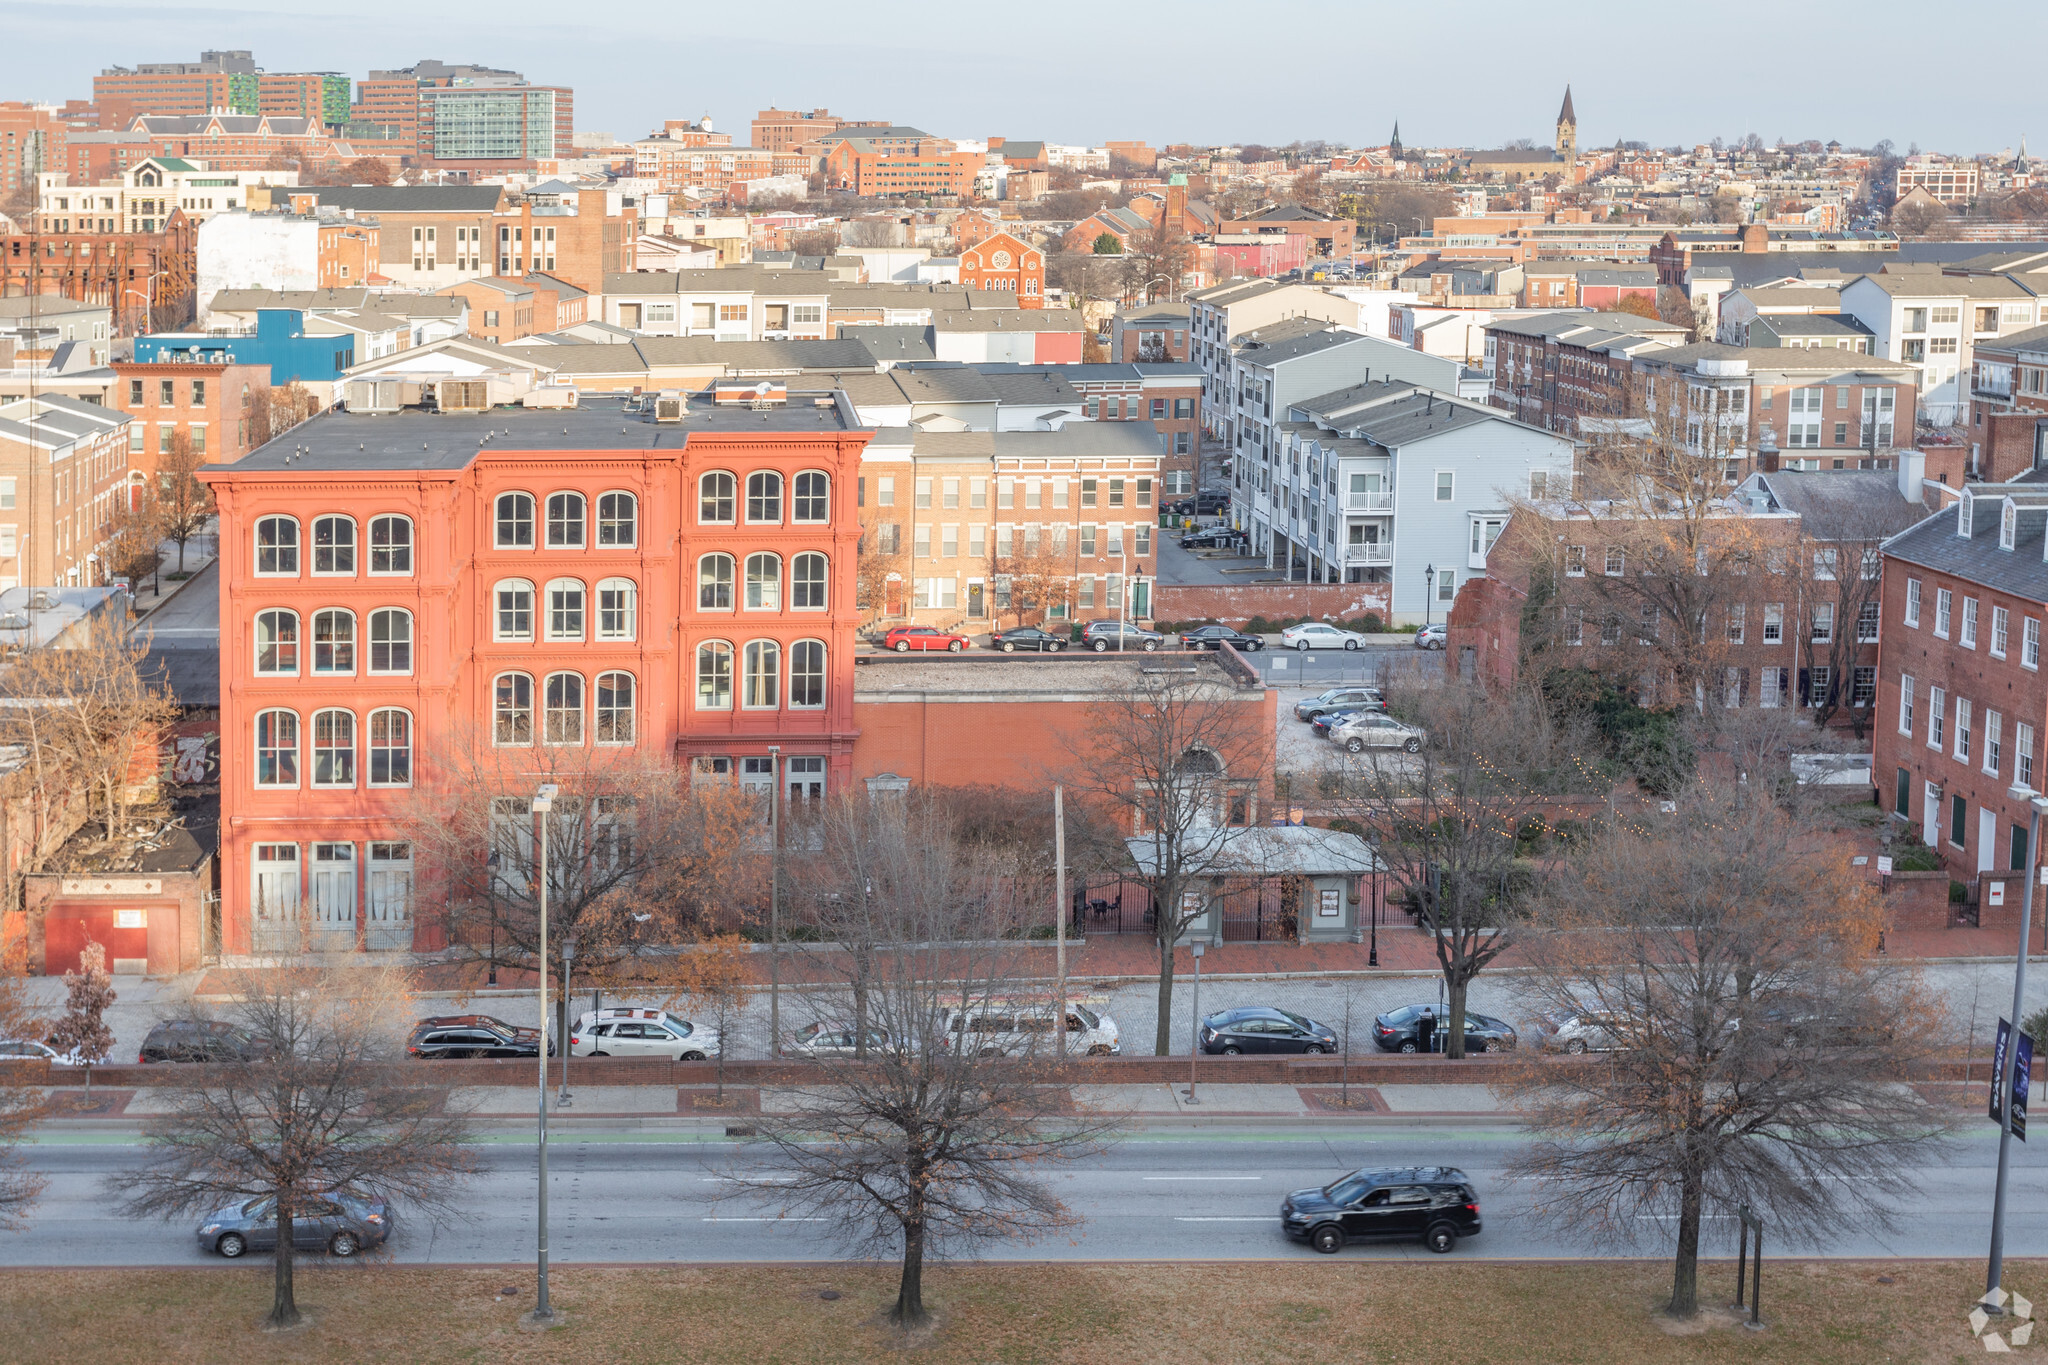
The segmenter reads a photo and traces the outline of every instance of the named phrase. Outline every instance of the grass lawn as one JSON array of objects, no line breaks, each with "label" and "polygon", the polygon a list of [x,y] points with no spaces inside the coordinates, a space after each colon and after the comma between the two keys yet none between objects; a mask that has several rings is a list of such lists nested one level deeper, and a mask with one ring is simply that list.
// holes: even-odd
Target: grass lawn
[{"label": "grass lawn", "polygon": [[[116,1365],[257,1360],[268,1362],[736,1362],[1079,1362],[1096,1365],[1337,1361],[1661,1365],[1665,1362],[1942,1363],[1983,1357],[1963,1318],[1982,1283],[1980,1262],[1767,1263],[1764,1292],[1768,1331],[1755,1335],[1728,1323],[1671,1328],[1655,1313],[1668,1288],[1668,1268],[1652,1263],[1488,1263],[1462,1257],[1407,1263],[1305,1255],[1298,1264],[964,1266],[929,1272],[926,1296],[938,1319],[930,1333],[908,1339],[874,1321],[893,1296],[894,1274],[875,1267],[557,1268],[551,1282],[564,1323],[543,1334],[517,1324],[531,1302],[532,1270],[413,1268],[368,1264],[300,1269],[298,1298],[312,1325],[281,1336],[259,1330],[271,1289],[267,1265],[186,1270],[0,1271],[0,1299],[7,1323],[0,1360]],[[2008,1263],[2007,1283],[2048,1306],[2048,1263]],[[1733,1265],[1708,1268],[1702,1297],[1718,1304],[1732,1297]],[[2015,1354],[2048,1353],[2039,1341]]]}]

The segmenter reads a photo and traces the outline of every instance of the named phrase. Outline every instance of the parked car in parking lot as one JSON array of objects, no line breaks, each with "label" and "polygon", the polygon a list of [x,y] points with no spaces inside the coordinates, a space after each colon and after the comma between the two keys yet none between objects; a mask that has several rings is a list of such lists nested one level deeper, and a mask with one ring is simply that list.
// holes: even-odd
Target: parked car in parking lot
[{"label": "parked car in parking lot", "polygon": [[[1406,1053],[1441,1050],[1449,1019],[1448,1009],[1431,1004],[1405,1006],[1375,1017],[1373,1033],[1375,1043],[1382,1051]],[[1468,1010],[1465,1016],[1466,1051],[1500,1052],[1513,1050],[1517,1043],[1517,1032],[1505,1021]],[[1422,1041],[1425,1020],[1432,1042],[1426,1047]]]},{"label": "parked car in parking lot", "polygon": [[1183,535],[1178,542],[1182,549],[1212,548],[1227,548],[1235,545],[1244,539],[1244,533],[1224,526],[1217,526],[1194,530]]},{"label": "parked car in parking lot", "polygon": [[890,1046],[890,1034],[886,1029],[871,1027],[866,1029],[865,1047],[856,1047],[856,1032],[852,1027],[815,1022],[801,1028],[782,1045],[783,1057],[816,1059],[857,1057],[862,1053],[874,1055],[886,1052]]},{"label": "parked car in parking lot", "polygon": [[1368,713],[1364,708],[1354,708],[1342,710],[1325,712],[1317,716],[1310,722],[1312,730],[1318,738],[1327,739],[1332,731],[1349,723]]},{"label": "parked car in parking lot", "polygon": [[1282,633],[1282,645],[1304,652],[1314,648],[1356,650],[1363,647],[1366,639],[1360,634],[1343,630],[1326,622],[1310,621],[1287,627]]},{"label": "parked car in parking lot", "polygon": [[882,645],[884,649],[900,653],[935,650],[957,653],[972,645],[967,637],[928,626],[913,625],[893,627],[883,638]]},{"label": "parked car in parking lot", "polygon": [[719,1033],[655,1008],[617,1007],[582,1013],[570,1030],[570,1056],[657,1058],[675,1061],[702,1061],[717,1055],[720,1045]]},{"label": "parked car in parking lot", "polygon": [[[470,1014],[453,1016],[435,1016],[419,1020],[409,1037],[406,1050],[409,1056],[424,1059],[448,1059],[534,1057],[538,1055],[540,1034],[538,1028],[518,1027],[489,1015]],[[555,1048],[552,1039],[549,1044],[549,1055],[554,1055]]]},{"label": "parked car in parking lot", "polygon": [[61,1052],[47,1043],[31,1040],[0,1040],[0,1064],[19,1062],[45,1061],[54,1066],[83,1066],[86,1062],[76,1048]]},{"label": "parked car in parking lot", "polygon": [[1171,515],[1181,516],[1194,515],[1213,515],[1225,510],[1230,506],[1231,497],[1227,491],[1215,490],[1204,490],[1193,496],[1180,499],[1167,505],[1164,510]]},{"label": "parked car in parking lot", "polygon": [[252,1060],[264,1050],[256,1039],[246,1030],[224,1022],[174,1019],[161,1021],[152,1027],[139,1050],[138,1062],[144,1064],[163,1062],[215,1062]]},{"label": "parked car in parking lot", "polygon": [[1336,1052],[1341,1044],[1332,1027],[1277,1007],[1252,1006],[1229,1009],[1203,1018],[1200,1042],[1204,1053],[1228,1055],[1290,1053],[1319,1054]]},{"label": "parked car in parking lot", "polygon": [[[350,1257],[386,1241],[391,1229],[391,1213],[382,1200],[339,1193],[310,1199],[293,1211],[292,1238],[295,1249],[314,1251],[324,1249],[336,1257]],[[265,1196],[227,1207],[207,1217],[196,1232],[200,1249],[232,1259],[251,1251],[275,1250],[278,1238],[275,1198]]]},{"label": "parked car in parking lot", "polygon": [[990,648],[1005,652],[1027,650],[1037,652],[1057,652],[1067,646],[1068,636],[1032,626],[1018,626],[991,634]]},{"label": "parked car in parking lot", "polygon": [[1483,1229],[1478,1198],[1466,1174],[1454,1167],[1421,1167],[1384,1170],[1359,1170],[1323,1188],[1292,1191],[1284,1198],[1281,1210],[1282,1231],[1292,1240],[1305,1241],[1319,1253],[1333,1254],[1351,1241],[1419,1238],[1433,1253],[1449,1253],[1460,1237],[1478,1235]]},{"label": "parked car in parking lot", "polygon": [[1626,1040],[1628,1032],[1623,1016],[1602,1009],[1561,1007],[1544,1011],[1538,1018],[1536,1025],[1542,1050],[1579,1054],[1591,1051],[1614,1051],[1630,1046]]},{"label": "parked car in parking lot", "polygon": [[1418,752],[1426,738],[1424,732],[1380,712],[1364,711],[1352,720],[1330,731],[1328,739],[1351,753],[1359,753],[1368,748],[1398,748],[1409,753]]},{"label": "parked car in parking lot", "polygon": [[1355,710],[1385,711],[1386,703],[1377,688],[1354,686],[1331,688],[1316,696],[1299,701],[1293,706],[1296,719],[1313,722],[1318,716],[1336,711]]},{"label": "parked car in parking lot", "polygon": [[[983,1056],[1031,1051],[1044,1055],[1058,1050],[1058,1044],[1050,1035],[1055,1034],[1056,1006],[1037,1002],[1013,1004],[992,1001],[966,1008],[946,1010],[941,1027],[963,1047],[977,1046]],[[1121,1052],[1119,1029],[1114,1020],[1070,1001],[1065,1022],[1068,1052],[1080,1055],[1113,1055]]]},{"label": "parked car in parking lot", "polygon": [[1444,650],[1447,642],[1447,624],[1442,622],[1434,622],[1423,626],[1416,631],[1413,642],[1415,648],[1429,650]]},{"label": "parked car in parking lot", "polygon": [[1262,650],[1266,644],[1260,636],[1246,634],[1224,625],[1208,624],[1181,632],[1180,639],[1183,647],[1217,650],[1226,643],[1241,651],[1249,652]]},{"label": "parked car in parking lot", "polygon": [[1162,634],[1144,629],[1132,623],[1113,620],[1088,621],[1083,630],[1083,645],[1096,652],[1103,652],[1113,649],[1136,649],[1156,652],[1166,640]]}]

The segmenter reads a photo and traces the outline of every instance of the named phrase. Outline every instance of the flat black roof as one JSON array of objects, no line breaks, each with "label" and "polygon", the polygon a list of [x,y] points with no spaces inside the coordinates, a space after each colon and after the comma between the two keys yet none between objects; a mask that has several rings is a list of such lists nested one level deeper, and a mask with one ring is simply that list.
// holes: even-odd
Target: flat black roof
[{"label": "flat black roof", "polygon": [[412,408],[393,414],[368,414],[331,410],[308,420],[231,465],[211,465],[211,470],[318,473],[351,470],[460,470],[486,448],[544,452],[553,451],[682,449],[691,433],[805,433],[852,431],[835,402],[817,403],[831,393],[790,391],[788,403],[756,410],[746,405],[715,404],[709,393],[686,394],[686,417],[679,423],[655,423],[651,400],[632,411],[626,398],[583,394],[574,409],[494,408],[482,413],[438,413]]}]

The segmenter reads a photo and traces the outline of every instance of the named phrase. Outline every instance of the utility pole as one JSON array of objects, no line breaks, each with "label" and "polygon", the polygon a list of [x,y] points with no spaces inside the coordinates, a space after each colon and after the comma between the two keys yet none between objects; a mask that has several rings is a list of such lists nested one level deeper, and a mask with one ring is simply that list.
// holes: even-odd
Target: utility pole
[{"label": "utility pole", "polygon": [[531,804],[532,813],[540,817],[538,866],[539,944],[538,980],[539,986],[538,1086],[537,1099],[538,1127],[538,1186],[537,1299],[533,1319],[541,1323],[553,1319],[549,1298],[547,1079],[548,1031],[548,958],[547,935],[548,899],[548,840],[552,801],[559,789],[556,783],[541,784]]}]

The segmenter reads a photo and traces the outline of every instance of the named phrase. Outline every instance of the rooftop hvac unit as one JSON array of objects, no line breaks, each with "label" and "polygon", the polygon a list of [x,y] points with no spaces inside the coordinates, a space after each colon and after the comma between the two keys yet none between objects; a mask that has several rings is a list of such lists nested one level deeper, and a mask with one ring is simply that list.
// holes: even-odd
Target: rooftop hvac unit
[{"label": "rooftop hvac unit", "polygon": [[656,396],[654,403],[654,418],[657,423],[679,423],[684,420],[687,406],[685,398],[679,393],[665,392]]},{"label": "rooftop hvac unit", "polygon": [[487,412],[491,406],[488,380],[443,380],[437,385],[436,398],[437,410],[441,412]]},{"label": "rooftop hvac unit", "polygon": [[344,387],[343,406],[346,411],[353,413],[387,414],[399,411],[402,405],[401,383],[393,379],[360,379],[347,382]]}]

